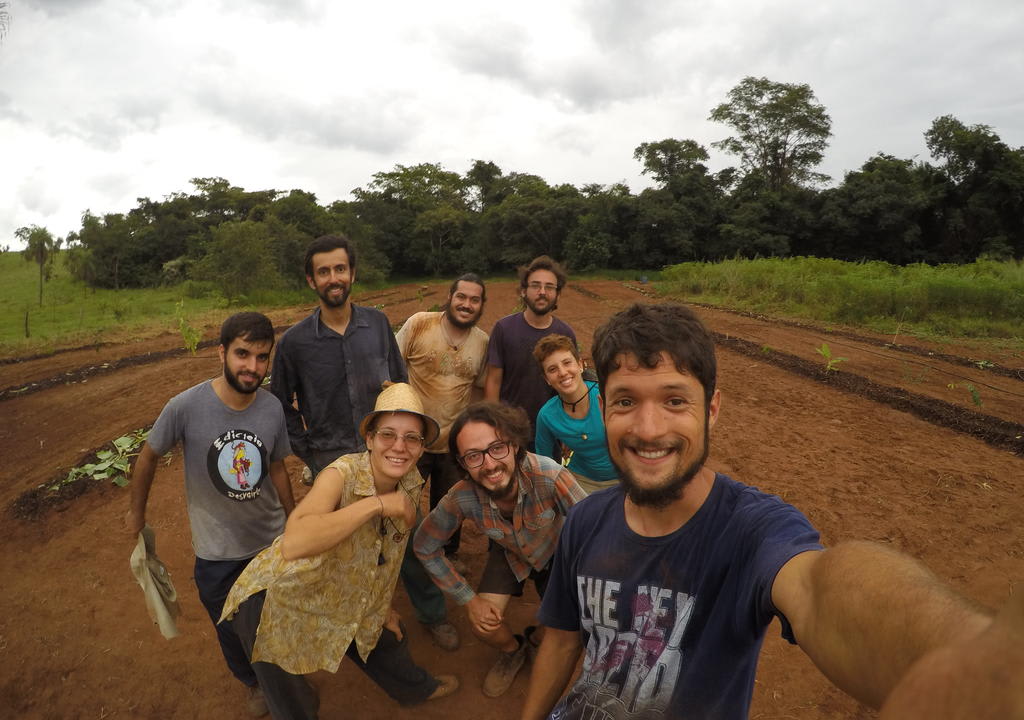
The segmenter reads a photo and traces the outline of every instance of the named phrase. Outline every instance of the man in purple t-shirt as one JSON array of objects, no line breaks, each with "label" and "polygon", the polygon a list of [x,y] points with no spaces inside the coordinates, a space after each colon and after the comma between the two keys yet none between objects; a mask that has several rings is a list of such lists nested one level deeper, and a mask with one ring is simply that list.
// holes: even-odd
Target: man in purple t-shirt
[{"label": "man in purple t-shirt", "polygon": [[[538,617],[545,626],[521,720],[639,720],[653,718],[707,718],[737,720],[748,718],[762,640],[771,619],[778,616],[783,636],[800,647],[831,682],[865,704],[883,708],[880,718],[1024,718],[1024,603],[1012,600],[998,619],[946,586],[921,564],[885,545],[848,541],[823,550],[816,531],[795,507],[707,468],[711,433],[721,410],[713,336],[691,310],[680,305],[636,305],[613,316],[594,333],[593,358],[599,379],[609,455],[620,474],[620,485],[593,493],[572,508],[561,530]],[[582,667],[573,686],[563,694],[583,655]]]},{"label": "man in purple t-shirt", "polygon": [[487,371],[484,390],[485,400],[521,407],[526,411],[534,431],[538,411],[554,393],[545,380],[532,354],[533,348],[542,337],[552,333],[565,335],[578,345],[575,334],[569,325],[553,316],[560,293],[567,281],[567,275],[561,266],[547,255],[541,255],[519,269],[520,295],[525,306],[525,311],[506,316],[496,323],[491,333],[487,354]]}]

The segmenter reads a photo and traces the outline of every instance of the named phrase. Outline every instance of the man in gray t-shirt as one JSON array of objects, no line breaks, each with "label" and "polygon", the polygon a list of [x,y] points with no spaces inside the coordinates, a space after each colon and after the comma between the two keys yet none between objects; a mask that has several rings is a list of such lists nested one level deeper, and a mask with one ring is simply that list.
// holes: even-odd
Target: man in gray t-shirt
[{"label": "man in gray t-shirt", "polygon": [[222,364],[222,375],[190,388],[171,399],[158,417],[138,458],[132,478],[131,503],[127,524],[133,539],[144,526],[147,501],[159,457],[180,443],[184,451],[186,499],[196,559],[194,575],[200,598],[213,620],[227,665],[234,675],[250,688],[249,709],[253,715],[267,714],[255,675],[240,642],[229,625],[217,625],[227,593],[249,561],[283,532],[286,518],[295,505],[283,459],[291,453],[283,410],[278,399],[259,388],[267,373],[274,335],[270,320],[258,313],[249,312],[233,315],[222,325],[219,351]]}]

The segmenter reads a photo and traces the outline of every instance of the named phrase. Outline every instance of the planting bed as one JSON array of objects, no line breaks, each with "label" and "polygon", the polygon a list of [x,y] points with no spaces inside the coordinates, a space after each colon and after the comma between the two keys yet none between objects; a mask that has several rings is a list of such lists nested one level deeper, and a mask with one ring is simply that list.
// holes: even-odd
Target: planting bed
[{"label": "planting bed", "polygon": [[[722,413],[712,439],[710,466],[790,501],[807,514],[829,544],[860,537],[892,545],[922,559],[944,580],[981,603],[998,607],[1024,575],[1024,539],[1021,535],[1024,413],[1024,359],[1014,353],[898,340],[917,349],[884,346],[892,338],[782,323],[700,306],[697,311],[718,335]],[[36,489],[117,436],[152,423],[168,397],[219,371],[215,346],[202,347],[195,357],[181,351],[176,332],[0,364],[0,388],[15,389],[36,384],[40,389],[0,395],[0,441],[4,450],[0,571],[0,706],[18,718],[243,718],[242,692],[223,666],[212,630],[190,580],[192,558],[182,490],[180,453],[157,472],[148,515],[182,600],[181,637],[166,642],[148,620],[140,593],[127,568],[133,540],[121,530],[129,491],[100,483],[74,488],[75,497],[53,497]],[[494,655],[471,637],[463,609],[451,606],[451,616],[463,635],[463,648],[454,654],[437,650],[414,620],[400,587],[398,601],[418,660],[433,671],[459,673],[464,687],[453,696],[414,710],[399,709],[349,664],[322,679],[322,718],[516,718],[528,683],[525,673],[503,699],[486,699],[478,689]],[[869,718],[874,714],[830,686],[799,650],[781,641],[774,623],[762,654],[751,718]],[[641,288],[610,281],[580,281],[563,292],[558,315],[573,326],[587,354],[594,330],[610,313],[636,301],[651,302]],[[443,300],[447,284],[357,294],[357,302],[382,306],[394,324]],[[484,329],[512,310],[517,300],[513,283],[489,285]],[[482,568],[485,543],[475,531],[465,532],[463,554],[476,578]],[[511,604],[512,622],[526,624],[537,605],[531,590],[523,602]],[[829,374],[816,350],[823,341],[846,360]],[[286,327],[308,313],[308,307],[271,313],[275,326]],[[966,384],[973,385],[983,403],[978,407]],[[292,459],[288,468],[297,482],[300,468]]]}]

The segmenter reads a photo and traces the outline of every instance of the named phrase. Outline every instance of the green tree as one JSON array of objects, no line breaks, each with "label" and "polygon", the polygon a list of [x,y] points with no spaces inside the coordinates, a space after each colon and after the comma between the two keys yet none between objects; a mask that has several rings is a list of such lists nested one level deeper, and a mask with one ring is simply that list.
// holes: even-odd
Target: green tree
[{"label": "green tree", "polygon": [[42,306],[44,280],[48,279],[56,256],[62,242],[60,239],[55,239],[47,229],[34,225],[18,228],[15,232],[15,236],[27,246],[22,250],[23,257],[26,261],[35,262],[39,268],[39,305]]},{"label": "green tree", "polygon": [[207,253],[195,267],[194,274],[196,279],[208,282],[232,304],[260,290],[272,289],[281,286],[281,278],[274,263],[274,242],[267,224],[253,221],[229,221],[214,227]]},{"label": "green tree", "polygon": [[827,180],[827,176],[813,170],[822,160],[831,132],[831,120],[824,107],[817,100],[809,85],[774,82],[764,77],[758,78],[748,76],[728,92],[728,100],[712,109],[708,119],[731,126],[737,134],[711,144],[740,158],[743,171],[747,174],[756,173],[763,177],[769,189],[778,190],[790,185],[810,185]]},{"label": "green tree", "polygon": [[929,169],[911,161],[880,153],[865,162],[859,170],[847,173],[841,186],[824,192],[819,217],[822,245],[805,253],[848,260],[883,260],[897,265],[931,260],[923,230],[930,215],[941,198],[930,190]]},{"label": "green tree", "polygon": [[936,119],[924,136],[931,155],[942,162],[942,170],[949,176],[952,189],[947,200],[946,219],[941,250],[945,260],[969,261],[980,255],[1024,257],[1024,148],[1010,149],[989,126],[978,124],[969,126],[948,115]]},{"label": "green tree", "polygon": [[[462,222],[469,205],[466,181],[459,174],[445,170],[437,163],[423,163],[413,166],[397,165],[393,171],[376,173],[366,188],[356,188],[353,192],[359,207],[359,216],[371,229],[370,238],[374,245],[389,258],[396,273],[420,274],[426,268],[441,272],[450,271],[450,260],[457,249],[457,239],[463,235]],[[444,250],[442,257],[432,258],[432,251]]]}]

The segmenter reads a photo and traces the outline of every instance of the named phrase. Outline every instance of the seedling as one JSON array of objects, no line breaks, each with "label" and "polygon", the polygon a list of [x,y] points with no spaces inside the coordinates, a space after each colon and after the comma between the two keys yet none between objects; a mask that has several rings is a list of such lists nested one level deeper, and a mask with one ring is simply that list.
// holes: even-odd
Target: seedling
[{"label": "seedling", "polygon": [[826,364],[826,372],[836,371],[839,363],[846,361],[846,357],[834,357],[827,343],[823,342],[821,346],[815,350],[824,357]]},{"label": "seedling", "polygon": [[974,405],[978,407],[982,407],[983,403],[980,392],[973,384],[968,382],[969,383],[950,383],[946,386],[952,390],[961,387],[965,388],[970,394]]},{"label": "seedling", "polygon": [[108,479],[121,488],[128,485],[131,468],[131,459],[136,456],[147,438],[148,431],[141,428],[112,441],[113,450],[101,450],[96,453],[96,462],[73,468],[64,479],[49,488],[53,491],[86,477],[95,480]]},{"label": "seedling", "polygon": [[178,324],[178,328],[182,338],[184,347],[190,354],[195,355],[197,347],[201,338],[201,332],[189,324],[186,319],[184,313],[184,301],[180,300],[176,305],[176,313]]}]

